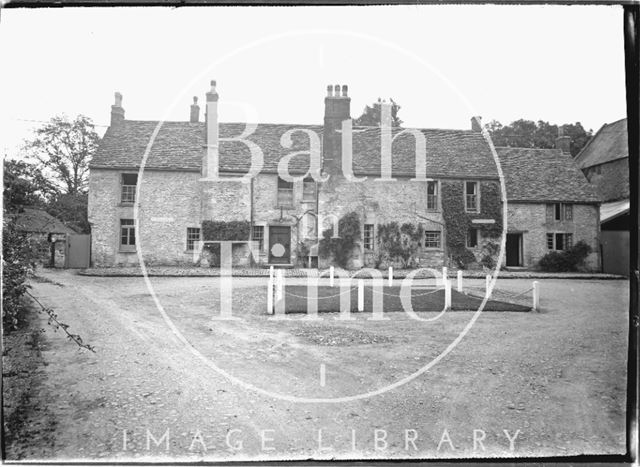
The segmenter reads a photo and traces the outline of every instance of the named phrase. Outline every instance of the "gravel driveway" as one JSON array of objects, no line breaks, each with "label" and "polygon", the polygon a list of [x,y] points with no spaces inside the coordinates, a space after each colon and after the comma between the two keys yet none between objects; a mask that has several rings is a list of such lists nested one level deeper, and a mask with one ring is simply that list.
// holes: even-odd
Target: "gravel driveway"
[{"label": "gravel driveway", "polygon": [[[150,279],[166,317],[160,313],[142,278],[109,278],[78,276],[68,271],[46,271],[41,274],[51,282],[34,282],[33,294],[57,311],[61,319],[97,349],[95,354],[79,350],[49,328],[43,338],[40,386],[33,398],[47,409],[27,415],[31,421],[46,416],[53,421],[47,450],[36,436],[18,440],[6,450],[8,458],[72,460],[93,459],[134,460],[245,460],[254,459],[458,457],[529,456],[624,453],[628,286],[626,281],[541,280],[542,313],[483,313],[456,347],[427,372],[401,386],[372,397],[337,403],[292,402],[281,398],[325,398],[352,397],[393,384],[418,370],[445,350],[471,320],[473,312],[450,313],[433,322],[418,322],[399,312],[388,321],[373,321],[360,314],[352,321],[336,320],[337,315],[323,316],[316,322],[300,316],[282,322],[265,315],[266,291],[264,278],[246,278],[234,283],[233,302],[235,321],[213,320],[220,304],[217,278],[154,278]],[[499,281],[498,288],[516,293],[531,286],[530,280]],[[210,364],[238,380],[233,384]],[[257,386],[262,392],[247,388],[246,384]]]}]

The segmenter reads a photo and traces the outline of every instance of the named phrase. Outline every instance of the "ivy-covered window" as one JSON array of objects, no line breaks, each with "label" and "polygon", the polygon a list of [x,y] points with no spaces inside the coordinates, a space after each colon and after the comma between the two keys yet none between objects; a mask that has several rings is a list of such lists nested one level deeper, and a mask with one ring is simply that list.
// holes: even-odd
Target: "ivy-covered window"
[{"label": "ivy-covered window", "polygon": [[571,248],[573,245],[573,237],[572,233],[547,233],[547,248],[550,250],[565,250]]},{"label": "ivy-covered window", "polygon": [[278,207],[293,207],[293,182],[289,182],[278,177],[278,182],[277,203]]},{"label": "ivy-covered window", "polygon": [[126,250],[135,250],[135,223],[133,219],[120,219],[120,245],[121,249]]},{"label": "ivy-covered window", "polygon": [[316,184],[315,180],[311,177],[306,177],[303,181],[303,202],[314,202],[316,198]]},{"label": "ivy-covered window", "polygon": [[195,248],[195,243],[201,240],[201,228],[193,228],[189,227],[191,228],[187,228],[187,242],[186,246],[188,251],[193,251]]},{"label": "ivy-covered window", "polygon": [[253,226],[253,231],[252,240],[256,242],[258,242],[258,247],[261,252],[264,248],[264,226]]},{"label": "ivy-covered window", "polygon": [[364,224],[363,235],[363,246],[365,250],[374,250],[374,224]]},{"label": "ivy-covered window", "polygon": [[478,182],[465,182],[465,210],[468,212],[479,212],[479,198],[478,200],[479,189]]},{"label": "ivy-covered window", "polygon": [[121,203],[126,204],[131,204],[135,202],[135,197],[138,174],[122,174],[121,181]]},{"label": "ivy-covered window", "polygon": [[478,229],[476,228],[470,228],[467,232],[466,242],[466,246],[469,248],[474,248],[478,246]]},{"label": "ivy-covered window", "polygon": [[441,248],[441,231],[425,231],[425,240],[424,244],[425,248]]},{"label": "ivy-covered window", "polygon": [[427,210],[432,211],[436,211],[438,208],[438,185],[437,181],[428,181],[427,184]]}]

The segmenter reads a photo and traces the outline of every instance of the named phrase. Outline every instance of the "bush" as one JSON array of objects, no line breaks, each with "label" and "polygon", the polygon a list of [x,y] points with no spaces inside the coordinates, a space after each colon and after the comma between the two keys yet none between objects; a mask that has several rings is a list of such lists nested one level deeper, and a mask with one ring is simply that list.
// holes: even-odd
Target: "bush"
[{"label": "bush", "polygon": [[482,256],[480,262],[480,264],[489,269],[493,269],[496,265],[496,261],[495,259],[499,252],[500,246],[496,243],[492,241],[488,241],[483,245]]},{"label": "bush", "polygon": [[467,269],[472,263],[476,262],[475,255],[469,250],[465,247],[455,245],[450,248],[450,257],[457,267],[461,269]]},{"label": "bush", "polygon": [[15,225],[10,221],[5,220],[3,227],[3,253],[2,264],[3,268],[2,285],[3,298],[2,303],[2,313],[3,325],[8,329],[15,329],[18,325],[18,318],[23,308],[23,297],[29,287],[26,280],[33,271],[35,266],[34,262],[35,254],[32,242],[25,234],[18,232]]},{"label": "bush", "polygon": [[351,212],[342,217],[338,223],[338,238],[333,238],[333,229],[328,229],[323,232],[323,237],[319,243],[319,256],[323,258],[333,257],[333,259],[341,268],[347,268],[354,249],[360,239],[361,232],[360,227],[360,219],[357,213]]},{"label": "bush", "polygon": [[591,247],[583,241],[580,241],[570,248],[561,252],[557,251],[552,251],[546,254],[539,262],[540,269],[547,272],[567,272],[576,271],[584,262],[588,255],[591,251]]},{"label": "bush", "polygon": [[[404,223],[400,225],[396,222],[390,222],[386,224],[378,224],[377,241],[379,249],[382,253],[381,257],[388,261],[396,261],[400,263],[402,267],[411,267],[418,263],[416,256],[420,249],[424,231],[421,225],[416,225],[408,223]],[[381,263],[383,261],[377,261],[377,268]]]},{"label": "bush", "polygon": [[249,240],[251,228],[250,222],[246,221],[231,221],[227,222],[223,221],[203,221],[202,226],[202,237],[204,241],[216,241]]}]

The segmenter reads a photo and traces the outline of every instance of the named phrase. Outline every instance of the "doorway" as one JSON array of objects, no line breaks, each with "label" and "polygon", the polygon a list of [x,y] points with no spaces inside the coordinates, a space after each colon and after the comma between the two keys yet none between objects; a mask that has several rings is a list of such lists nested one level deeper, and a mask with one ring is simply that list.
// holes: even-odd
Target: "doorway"
[{"label": "doorway", "polygon": [[290,254],[291,240],[291,226],[269,226],[269,264],[290,264],[291,260]]},{"label": "doorway", "polygon": [[523,238],[522,233],[508,233],[506,241],[506,266],[517,267],[523,266],[522,255],[522,240]]}]

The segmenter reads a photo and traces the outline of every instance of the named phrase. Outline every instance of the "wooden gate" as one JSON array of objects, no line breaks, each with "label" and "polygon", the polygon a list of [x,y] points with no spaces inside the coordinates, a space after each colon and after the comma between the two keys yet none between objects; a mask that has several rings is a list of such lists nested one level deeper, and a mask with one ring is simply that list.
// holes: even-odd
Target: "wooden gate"
[{"label": "wooden gate", "polygon": [[88,268],[90,264],[91,235],[81,234],[66,234],[65,255],[65,261],[64,268]]}]

